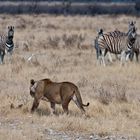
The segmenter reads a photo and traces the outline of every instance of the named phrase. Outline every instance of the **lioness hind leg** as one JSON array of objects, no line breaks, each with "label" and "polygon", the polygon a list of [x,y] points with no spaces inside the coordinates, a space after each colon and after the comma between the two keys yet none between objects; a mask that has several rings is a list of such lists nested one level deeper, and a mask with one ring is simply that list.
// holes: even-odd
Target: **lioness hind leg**
[{"label": "lioness hind leg", "polygon": [[31,110],[32,113],[36,110],[39,105],[39,100],[35,99],[34,98],[33,104]]},{"label": "lioness hind leg", "polygon": [[63,109],[66,114],[69,114],[68,106],[70,101],[72,100],[70,99],[68,99],[64,101],[63,100],[62,105]]},{"label": "lioness hind leg", "polygon": [[55,114],[55,103],[51,102],[50,101],[51,109],[51,115]]}]

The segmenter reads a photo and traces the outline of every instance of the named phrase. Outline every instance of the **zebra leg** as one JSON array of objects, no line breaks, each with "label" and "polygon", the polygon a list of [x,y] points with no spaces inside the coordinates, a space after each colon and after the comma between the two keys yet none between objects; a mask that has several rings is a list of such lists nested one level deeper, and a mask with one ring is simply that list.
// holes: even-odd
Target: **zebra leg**
[{"label": "zebra leg", "polygon": [[109,62],[112,63],[113,61],[111,55],[110,51],[109,53],[107,49],[105,49],[104,56],[105,57],[108,53]]},{"label": "zebra leg", "polygon": [[102,55],[100,55],[97,61],[100,66],[102,63]]},{"label": "zebra leg", "polygon": [[102,56],[101,54],[102,58],[101,56],[102,60],[101,58],[103,66],[106,66],[105,61],[105,57],[107,53],[107,52],[106,48],[103,52],[102,50]]},{"label": "zebra leg", "polygon": [[0,55],[0,64],[3,64],[2,57],[2,55]]},{"label": "zebra leg", "polygon": [[94,45],[96,52],[96,57],[98,61],[99,58],[99,48],[98,43],[96,38],[95,43],[95,47]]},{"label": "zebra leg", "polygon": [[138,56],[139,56],[139,52],[135,52],[136,56],[136,61],[138,62],[139,61]]},{"label": "zebra leg", "polygon": [[104,66],[106,66],[105,61],[105,57],[108,51],[109,50],[105,49],[102,55],[102,61]]},{"label": "zebra leg", "polygon": [[115,56],[116,60],[120,60],[120,58],[118,54],[115,54]]},{"label": "zebra leg", "polygon": [[98,48],[97,50],[96,48],[97,59],[97,61],[101,66],[102,62],[102,50]]},{"label": "zebra leg", "polygon": [[106,66],[105,61],[105,57],[103,55],[102,60],[104,68]]},{"label": "zebra leg", "polygon": [[134,56],[134,52],[130,52],[129,57],[130,61],[133,61]]},{"label": "zebra leg", "polygon": [[4,51],[1,51],[0,54],[0,64],[3,64],[4,56],[5,55]]},{"label": "zebra leg", "polygon": [[96,55],[97,61],[101,66],[102,61],[101,63],[102,59],[102,55],[101,57],[102,53],[101,49],[100,49],[96,38],[95,42],[95,46],[94,46],[96,51]]},{"label": "zebra leg", "polygon": [[126,52],[124,51],[122,51],[121,54],[121,66],[125,65],[124,64],[126,59],[125,60],[126,56]]},{"label": "zebra leg", "polygon": [[111,55],[112,54],[108,53],[109,62],[113,63],[111,62],[113,62],[112,59]]},{"label": "zebra leg", "polygon": [[12,51],[7,53],[8,57],[8,61],[11,65],[12,61]]},{"label": "zebra leg", "polygon": [[126,55],[126,60],[127,62],[130,57],[131,53],[127,54]]}]

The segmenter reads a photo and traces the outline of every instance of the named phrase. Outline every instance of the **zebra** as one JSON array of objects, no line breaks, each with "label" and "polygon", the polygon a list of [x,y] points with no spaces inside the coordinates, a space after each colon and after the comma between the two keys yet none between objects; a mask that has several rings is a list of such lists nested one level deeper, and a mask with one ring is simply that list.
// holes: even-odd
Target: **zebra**
[{"label": "zebra", "polygon": [[[97,61],[99,59],[99,55],[97,55],[102,53],[102,52],[98,45],[98,38],[103,35],[103,29],[99,29],[98,34],[98,35],[95,40],[94,43],[94,48],[95,46]],[[108,56],[111,63],[112,61],[111,54],[108,52]]]},{"label": "zebra", "polygon": [[98,36],[96,38],[94,42],[94,46],[96,51],[96,56],[98,60],[99,56],[98,54],[102,52],[101,51],[99,48],[98,43],[98,38],[103,35],[103,29],[100,29],[98,32]]},{"label": "zebra", "polygon": [[[139,44],[140,46],[140,35],[137,35],[135,42],[133,45],[133,50],[132,48],[130,55],[129,53],[129,57],[130,61],[132,61],[134,56],[134,52],[136,55],[136,59],[138,63],[139,48],[140,50]],[[109,32],[110,35],[114,37],[118,37],[119,36],[125,35],[125,33],[118,31],[120,30],[116,30],[113,32]],[[135,28],[136,21],[135,23],[135,21],[131,21],[130,23],[129,21],[129,30],[133,28]],[[116,59],[119,59],[117,53],[116,55]],[[112,59],[110,55],[110,62],[112,62]]]},{"label": "zebra", "polygon": [[5,54],[13,55],[12,54],[14,46],[13,38],[14,36],[14,26],[8,26],[8,30],[7,34],[4,34],[0,35],[0,64],[3,64]]},{"label": "zebra", "polygon": [[105,67],[105,63],[104,58],[106,56],[107,52],[113,53],[116,54],[121,54],[121,60],[122,64],[125,62],[123,62],[126,57],[127,59],[130,54],[134,43],[135,43],[136,35],[136,29],[134,25],[129,25],[129,29],[128,33],[124,33],[119,31],[110,32],[105,34],[102,34],[96,38],[96,42],[95,47],[97,54],[97,58],[100,62],[101,63],[102,61]]},{"label": "zebra", "polygon": [[133,47],[133,51],[130,55],[130,57],[129,57],[132,62],[134,55],[135,53],[137,63],[139,60],[138,56],[139,58],[140,49],[140,35],[138,34],[134,44]]}]

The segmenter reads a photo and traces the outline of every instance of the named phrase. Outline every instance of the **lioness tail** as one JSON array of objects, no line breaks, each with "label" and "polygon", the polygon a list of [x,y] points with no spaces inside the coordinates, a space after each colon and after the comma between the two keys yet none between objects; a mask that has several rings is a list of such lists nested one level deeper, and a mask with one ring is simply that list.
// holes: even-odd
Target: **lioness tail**
[{"label": "lioness tail", "polygon": [[85,107],[89,106],[90,103],[89,102],[85,105],[86,104],[81,104]]},{"label": "lioness tail", "polygon": [[89,105],[89,103],[85,104],[83,104],[81,96],[79,91],[78,88],[76,92],[75,90],[75,95],[77,99],[79,106],[84,110],[83,106],[84,107],[90,106]]}]

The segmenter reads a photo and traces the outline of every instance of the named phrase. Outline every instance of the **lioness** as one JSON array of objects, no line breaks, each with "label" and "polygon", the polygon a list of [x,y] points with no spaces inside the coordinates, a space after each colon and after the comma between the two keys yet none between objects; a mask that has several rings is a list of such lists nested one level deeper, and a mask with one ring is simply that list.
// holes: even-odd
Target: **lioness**
[{"label": "lioness", "polygon": [[49,101],[51,106],[51,114],[54,113],[55,113],[55,104],[62,104],[63,109],[68,115],[68,106],[71,100],[73,100],[78,107],[79,107],[82,112],[86,112],[85,111],[83,107],[84,106],[89,106],[89,103],[86,104],[88,105],[84,105],[82,102],[82,99],[79,91],[77,86],[72,83],[68,82],[61,82],[59,83],[53,82],[49,79],[43,79],[38,81],[34,81],[33,79],[31,80],[30,81],[30,94],[34,99],[33,104],[31,110],[31,112],[34,112],[37,108],[39,104],[40,100],[42,100]]}]

